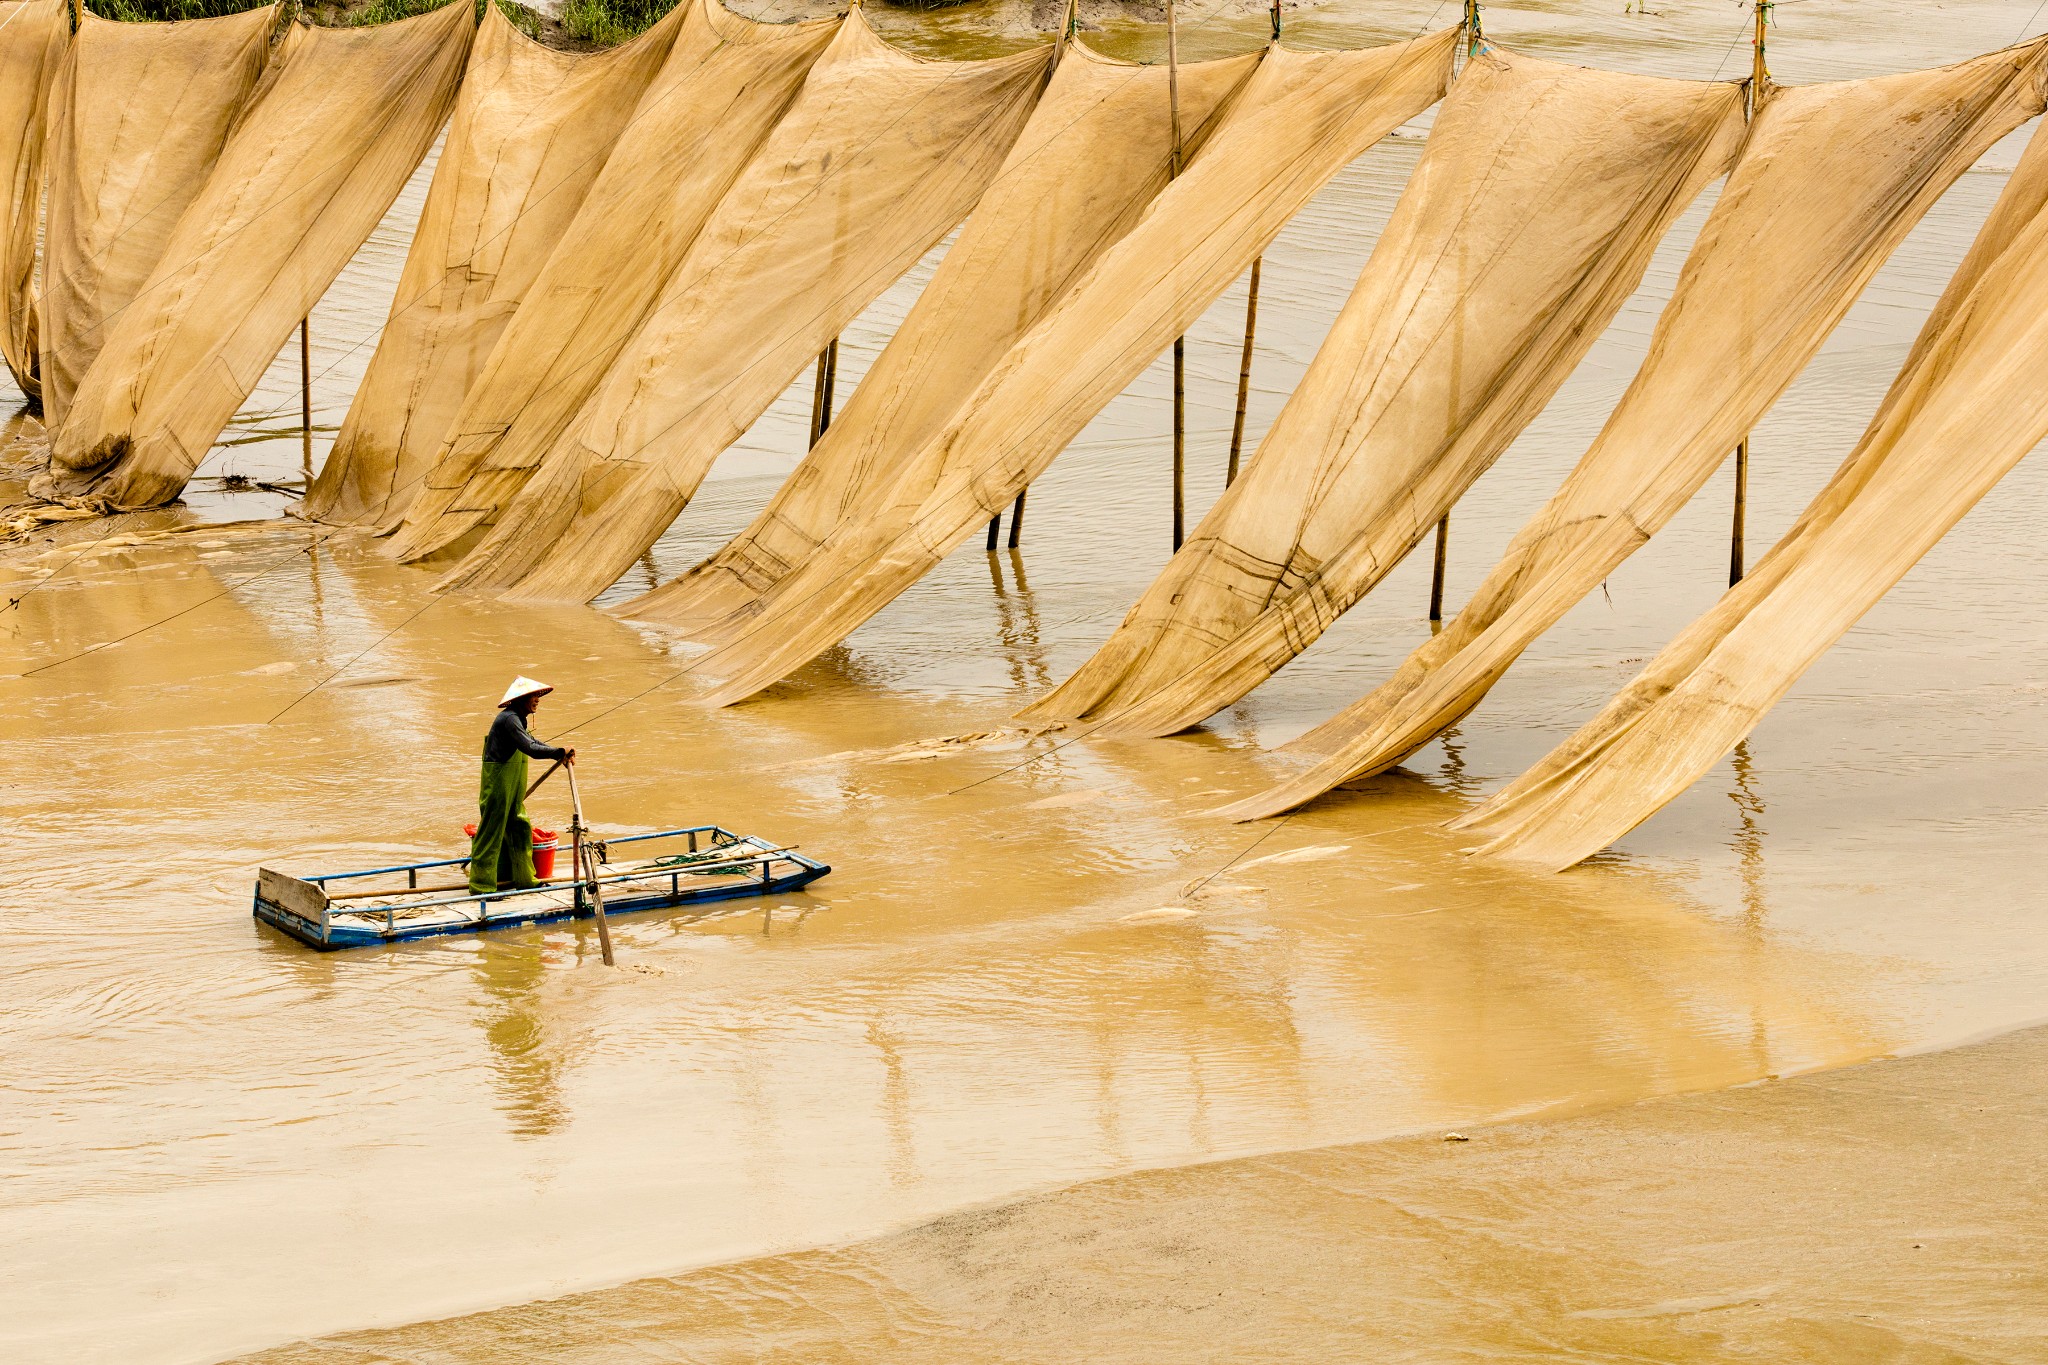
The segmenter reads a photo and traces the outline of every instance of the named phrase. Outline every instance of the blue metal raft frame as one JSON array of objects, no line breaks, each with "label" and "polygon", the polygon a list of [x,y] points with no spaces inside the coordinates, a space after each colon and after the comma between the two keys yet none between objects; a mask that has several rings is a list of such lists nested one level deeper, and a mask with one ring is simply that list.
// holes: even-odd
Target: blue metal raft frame
[{"label": "blue metal raft frame", "polygon": [[[326,951],[594,916],[588,897],[589,882],[563,878],[539,887],[478,895],[445,895],[450,888],[420,888],[423,871],[467,868],[468,856],[300,878],[260,868],[252,907],[255,918],[314,948]],[[760,839],[709,825],[612,838],[599,843],[607,858],[613,849],[663,840],[685,840],[695,863],[604,863],[598,875],[607,916],[792,892],[830,873],[830,866]],[[369,879],[405,877],[404,886],[361,885]],[[340,893],[334,887],[345,882],[360,884]]]}]

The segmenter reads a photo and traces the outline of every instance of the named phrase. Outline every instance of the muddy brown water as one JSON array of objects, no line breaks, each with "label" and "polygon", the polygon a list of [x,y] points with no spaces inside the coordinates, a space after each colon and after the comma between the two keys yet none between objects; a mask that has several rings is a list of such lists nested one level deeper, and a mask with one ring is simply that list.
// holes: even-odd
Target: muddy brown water
[{"label": "muddy brown water", "polygon": [[[1204,813],[1268,780],[1261,754],[1371,688],[1427,632],[1428,556],[1415,556],[1302,659],[1201,732],[1163,742],[1099,743],[1015,731],[1009,714],[1077,667],[1168,556],[1167,371],[1158,365],[1098,419],[1033,492],[1020,553],[965,549],[840,648],[752,705],[715,713],[693,702],[677,640],[597,611],[433,598],[430,578],[290,524],[206,527],[280,511],[279,494],[225,489],[220,475],[289,481],[300,469],[294,342],[209,459],[185,506],[92,529],[90,539],[200,525],[178,537],[93,547],[70,527],[0,557],[12,609],[0,614],[0,1355],[11,1360],[197,1360],[353,1328],[399,1325],[851,1239],[1093,1177],[1613,1105],[1931,1048],[2048,1016],[2039,832],[2044,809],[2048,473],[2024,463],[1715,772],[1607,856],[1565,877],[1528,877],[1467,858],[1440,822],[1519,772],[1584,720],[1726,583],[1729,474],[1549,635],[1470,719],[1399,772],[1275,822],[1229,827]],[[801,845],[837,869],[806,896],[617,923],[621,970],[604,972],[581,925],[316,956],[249,920],[254,867],[333,870],[453,851],[474,802],[475,754],[495,696],[516,671],[556,683],[536,728],[579,744],[586,805],[607,832],[713,820]],[[1852,444],[2018,154],[2010,139],[1944,198],[1755,436],[1751,557],[1784,528]],[[1266,256],[1251,428],[1262,432],[1309,360],[1416,160],[1421,126],[1390,139],[1337,178]],[[1645,284],[1566,389],[1453,516],[1448,597],[1455,605],[1577,456],[1630,376],[1711,192],[1665,243]],[[1956,60],[2042,30],[2035,3],[1809,0],[1778,7],[1772,69],[1787,84]],[[1523,50],[1625,70],[1708,77],[1746,70],[1746,8],[1723,0],[1670,0],[1650,16],[1563,0],[1486,9],[1490,34]],[[810,395],[801,381],[722,462],[703,493],[615,596],[684,570],[743,524],[800,454]],[[312,317],[318,460],[368,359],[425,186],[426,169]],[[1240,283],[1190,334],[1193,511],[1220,488],[1244,299]],[[1290,40],[1325,47],[1402,37],[1455,19],[1456,5],[1399,2],[1288,11]],[[974,5],[928,17],[880,10],[884,30],[935,55],[974,55],[1021,41],[1029,13]],[[929,261],[848,330],[841,380],[857,380],[929,273]],[[1264,15],[1188,5],[1185,57],[1255,45]],[[1148,55],[1157,31],[1120,19],[1092,38],[1113,53]],[[1306,1325],[1278,1350],[1329,1358]],[[535,799],[543,824],[566,816],[555,785]]]}]

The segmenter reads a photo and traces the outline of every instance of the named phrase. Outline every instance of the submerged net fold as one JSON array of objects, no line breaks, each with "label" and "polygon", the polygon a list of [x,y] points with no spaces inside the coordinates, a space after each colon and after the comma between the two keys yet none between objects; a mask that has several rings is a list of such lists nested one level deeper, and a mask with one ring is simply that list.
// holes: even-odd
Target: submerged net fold
[{"label": "submerged net fold", "polygon": [[493,4],[474,42],[445,142],[382,335],[331,451],[304,504],[307,515],[330,521],[375,522],[384,518],[402,489],[416,489],[470,388],[552,251],[579,246],[569,234],[570,225],[642,94],[663,64],[687,8],[677,10],[626,44],[590,55],[549,50],[519,33]]},{"label": "submerged net fold", "polygon": [[[762,609],[763,600],[838,531],[865,522],[874,504],[899,493],[906,464],[945,423],[1012,345],[1107,247],[1130,230],[1148,203],[1169,183],[1171,140],[1166,69],[1114,62],[1070,43],[1018,142],[905,320],[838,416],[753,523],[716,555],[676,580],[619,608],[626,614],[682,626],[699,639],[716,639]],[[1196,153],[1228,98],[1256,68],[1259,55],[1181,65],[1178,80],[1185,151]]]},{"label": "submerged net fold", "polygon": [[654,307],[714,210],[795,99],[808,71],[839,28],[837,19],[782,25],[756,22],[730,12],[715,0],[687,0],[667,61],[645,92],[583,204],[465,395],[417,491],[401,487],[393,501],[406,504],[387,553],[411,561],[434,553],[495,518],[565,431]]},{"label": "submerged net fold", "polygon": [[1202,313],[1334,174],[1389,132],[1443,98],[1458,30],[1367,51],[1304,53],[1271,49],[1184,174],[1154,200],[1137,226],[1107,251],[1024,336],[907,467],[928,472],[904,482],[903,496],[822,547],[746,631],[699,661],[697,671],[724,680],[710,695],[720,705],[737,701],[775,682],[849,633],[924,574],[1043,471],[1091,419]]},{"label": "submerged net fold", "polygon": [[1940,302],[1881,408],[1852,454],[1755,571],[1670,644],[1597,718],[1459,825],[1488,836],[1482,851],[1552,870],[1569,867],[1612,843],[1687,788],[1743,738],[1806,670],[1925,555],[2023,456],[2048,436],[2048,386],[2039,381],[2048,360],[2048,136],[2037,133],[2022,164]]},{"label": "submerged net fold", "polygon": [[40,351],[46,426],[61,427],[82,377],[101,348],[110,326],[136,298],[160,260],[175,225],[201,190],[268,63],[278,8],[272,5],[223,17],[153,24],[106,21],[87,12],[58,73],[51,97]]},{"label": "submerged net fold", "polygon": [[882,42],[856,8],[812,70],[797,101],[711,217],[656,307],[571,426],[443,586],[495,590],[522,599],[588,600],[607,588],[662,534],[689,500],[713,460],[746,430],[828,342],[967,215],[1018,136],[1046,79],[1047,49],[970,62],[921,61]]},{"label": "submerged net fold", "polygon": [[115,317],[54,438],[49,486],[54,493],[93,495],[125,509],[172,501],[295,328],[376,225],[426,153],[450,113],[474,28],[473,9],[459,0],[434,12],[383,26],[340,29],[294,27],[285,37],[208,178],[171,231],[158,264],[132,302]]},{"label": "submerged net fold", "polygon": [[35,401],[41,393],[38,371],[38,309],[34,291],[38,221],[41,213],[46,110],[49,90],[70,34],[65,0],[0,0],[0,355],[25,397]]},{"label": "submerged net fold", "polygon": [[1992,144],[2040,109],[2042,43],[1939,70],[1772,92],[1663,312],[1641,369],[1592,446],[1549,503],[1524,527],[1468,604],[1443,631],[1417,649],[1385,685],[1281,751],[1310,765],[1282,784],[1225,810],[1239,820],[1277,813],[1345,781],[1392,767],[1470,711],[1529,645],[1677,513],[1805,367],[1884,261],[1948,186]]},{"label": "submerged net fold", "polygon": [[1383,578],[1541,411],[1637,286],[1666,227],[1732,159],[1744,130],[1741,86],[1606,74],[1493,49],[1475,55],[1445,102],[1411,181],[1329,335],[1252,460],[1091,660],[1027,716],[1096,719],[1102,733],[1164,735],[1193,725],[1241,697],[1299,653]]}]

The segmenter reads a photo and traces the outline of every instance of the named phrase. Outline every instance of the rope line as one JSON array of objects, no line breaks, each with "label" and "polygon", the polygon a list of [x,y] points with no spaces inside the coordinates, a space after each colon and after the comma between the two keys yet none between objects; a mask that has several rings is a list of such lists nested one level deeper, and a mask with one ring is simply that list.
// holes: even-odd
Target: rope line
[{"label": "rope line", "polygon": [[236,581],[221,590],[164,617],[110,640],[98,643],[59,659],[22,672],[19,676],[28,677],[48,671],[92,654],[100,653],[230,594],[237,589],[268,575],[298,556],[315,552],[324,541],[326,536],[316,535],[311,545],[303,549],[297,549],[263,569]]}]

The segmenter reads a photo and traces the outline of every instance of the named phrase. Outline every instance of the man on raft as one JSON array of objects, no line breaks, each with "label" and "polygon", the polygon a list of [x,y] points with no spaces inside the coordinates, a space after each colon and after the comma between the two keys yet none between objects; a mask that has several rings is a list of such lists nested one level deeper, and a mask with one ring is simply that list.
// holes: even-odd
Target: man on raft
[{"label": "man on raft", "polygon": [[532,827],[523,806],[528,783],[529,757],[573,764],[575,749],[543,745],[530,734],[528,724],[543,696],[552,690],[550,686],[522,676],[511,684],[500,703],[483,747],[478,817],[469,866],[469,889],[472,895],[488,895],[505,888],[529,888],[539,885],[532,859]]}]

